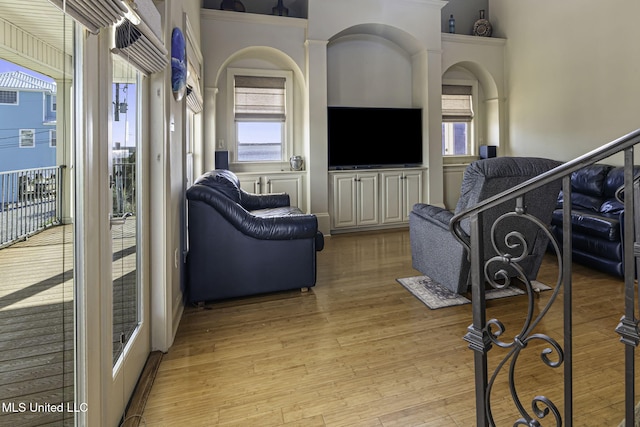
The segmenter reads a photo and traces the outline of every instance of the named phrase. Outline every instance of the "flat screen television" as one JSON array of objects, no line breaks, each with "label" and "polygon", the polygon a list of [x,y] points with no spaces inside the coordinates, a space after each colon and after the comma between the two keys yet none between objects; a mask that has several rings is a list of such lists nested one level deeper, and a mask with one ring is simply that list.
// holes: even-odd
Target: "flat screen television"
[{"label": "flat screen television", "polygon": [[422,164],[422,108],[383,108],[361,107],[343,107],[329,106],[328,111],[328,162],[330,170],[345,169],[418,166]]}]

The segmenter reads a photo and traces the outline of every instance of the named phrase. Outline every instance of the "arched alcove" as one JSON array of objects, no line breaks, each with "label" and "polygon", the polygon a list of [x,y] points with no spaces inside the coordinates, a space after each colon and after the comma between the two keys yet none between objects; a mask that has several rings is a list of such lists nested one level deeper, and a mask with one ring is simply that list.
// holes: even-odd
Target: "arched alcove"
[{"label": "arched alcove", "polygon": [[477,98],[474,102],[476,111],[476,129],[478,133],[476,140],[477,145],[494,145],[500,147],[502,141],[500,129],[501,129],[501,111],[500,95],[497,83],[489,71],[480,64],[470,61],[461,61],[449,66],[443,73],[443,83],[458,82],[464,84],[464,82],[475,83],[477,86]]},{"label": "arched alcove", "polygon": [[414,67],[414,56],[425,49],[416,38],[407,32],[392,26],[380,24],[359,24],[343,30],[331,37],[327,46],[327,100],[329,105],[383,107],[422,107],[425,101],[417,95],[415,85],[423,85],[427,76],[419,76]]},{"label": "arched alcove", "polygon": [[[293,106],[289,110],[287,114],[293,117],[292,134],[293,152],[306,154],[308,150],[308,116],[307,112],[308,98],[306,87],[305,78],[301,69],[293,59],[281,50],[267,46],[251,46],[239,50],[227,57],[216,71],[215,85],[218,89],[215,105],[216,140],[216,150],[224,149],[233,150],[230,128],[232,121],[228,118],[231,111],[230,105],[230,98],[227,72],[230,68],[274,71],[290,71],[293,75]],[[236,165],[235,171],[251,170],[252,166]],[[279,170],[287,166],[282,164],[273,164],[274,170]],[[265,165],[260,165],[261,170],[265,170]]]}]

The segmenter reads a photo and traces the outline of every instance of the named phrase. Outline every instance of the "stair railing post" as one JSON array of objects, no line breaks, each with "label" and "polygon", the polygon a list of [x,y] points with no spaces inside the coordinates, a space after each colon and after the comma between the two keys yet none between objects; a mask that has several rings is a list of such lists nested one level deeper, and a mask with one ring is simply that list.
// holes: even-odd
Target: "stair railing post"
[{"label": "stair railing post", "polygon": [[565,403],[564,416],[567,427],[571,427],[573,418],[573,377],[572,370],[573,366],[572,361],[572,229],[571,212],[572,208],[571,203],[567,202],[571,200],[571,174],[563,178],[562,184],[563,200],[566,201],[563,205],[563,227],[562,258],[563,262],[562,267],[562,277],[564,289],[564,297],[563,301],[564,307],[564,350],[565,354],[564,369],[564,399]]},{"label": "stair railing post", "polygon": [[475,383],[476,403],[476,423],[477,427],[489,426],[489,421],[487,408],[488,360],[487,354],[492,346],[486,332],[486,307],[483,264],[484,256],[483,243],[481,239],[483,230],[482,223],[482,212],[470,215],[470,254],[470,271],[472,298],[472,312],[473,322],[468,328],[467,333],[464,338],[469,344],[469,348],[474,350]]},{"label": "stair railing post", "polygon": [[638,321],[635,315],[635,263],[638,237],[638,232],[635,226],[635,219],[634,198],[636,191],[634,180],[633,160],[634,155],[633,146],[624,150],[624,204],[625,212],[623,222],[624,231],[623,236],[625,296],[625,304],[624,313],[615,331],[621,336],[620,340],[625,346],[625,427],[633,427],[635,420],[635,349],[640,342],[640,332],[638,326]]}]

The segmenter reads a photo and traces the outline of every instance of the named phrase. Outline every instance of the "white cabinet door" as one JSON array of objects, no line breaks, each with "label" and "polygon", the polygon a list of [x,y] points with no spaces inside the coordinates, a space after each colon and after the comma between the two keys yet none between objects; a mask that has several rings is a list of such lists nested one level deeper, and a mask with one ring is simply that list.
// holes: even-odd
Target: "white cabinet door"
[{"label": "white cabinet door", "polygon": [[249,193],[260,194],[260,176],[248,175],[241,175],[243,176],[238,175],[241,187],[243,190]]},{"label": "white cabinet door", "polygon": [[381,222],[384,224],[401,223],[404,219],[403,200],[404,188],[404,176],[402,172],[381,172]]},{"label": "white cabinet door", "polygon": [[332,183],[333,195],[332,199],[333,205],[333,214],[332,218],[333,224],[333,228],[349,227],[353,227],[357,225],[357,174],[332,174]]},{"label": "white cabinet door", "polygon": [[403,209],[403,221],[409,221],[409,214],[416,203],[422,203],[422,189],[423,175],[422,171],[404,172],[403,187],[404,194],[403,201],[404,204]]},{"label": "white cabinet door", "polygon": [[242,189],[247,192],[257,194],[280,193],[287,193],[290,198],[290,205],[303,208],[303,179],[301,174],[275,174],[271,175],[257,174],[247,174],[243,173],[238,175]]},{"label": "white cabinet door", "polygon": [[264,182],[262,188],[265,193],[287,193],[290,198],[290,205],[292,206],[301,207],[302,185],[302,175],[268,175],[263,178]]},{"label": "white cabinet door", "polygon": [[379,221],[379,196],[378,173],[361,173],[357,175],[357,193],[358,207],[357,225],[361,226],[368,225],[378,225]]}]

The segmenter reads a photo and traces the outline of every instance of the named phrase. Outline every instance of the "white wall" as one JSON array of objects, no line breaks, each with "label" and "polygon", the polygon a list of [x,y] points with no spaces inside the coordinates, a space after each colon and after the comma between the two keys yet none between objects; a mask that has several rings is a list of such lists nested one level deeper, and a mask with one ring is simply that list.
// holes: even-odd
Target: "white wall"
[{"label": "white wall", "polygon": [[[185,102],[176,102],[171,91],[171,67],[166,67],[164,72],[151,75],[151,105],[150,120],[153,126],[150,130],[151,136],[151,178],[154,190],[151,194],[151,285],[152,349],[166,351],[172,344],[183,310],[181,282],[183,273],[184,185],[185,171],[183,167],[185,155]],[[185,34],[184,21],[184,12],[188,15],[195,35],[199,40],[200,28],[200,0],[184,0],[159,2],[157,6],[163,18],[164,38],[170,41],[165,45],[171,50],[171,34],[174,28],[179,27]]]},{"label": "white wall", "polygon": [[637,33],[637,18],[640,14],[640,2],[633,0],[623,0],[609,4],[576,0],[540,0],[533,2],[506,0],[490,0],[490,18],[498,35],[507,38],[506,51],[508,130],[508,154],[545,156],[560,160],[569,160],[640,127],[637,110],[640,97],[640,45]]},{"label": "white wall", "polygon": [[[342,105],[381,106],[416,106],[425,108],[425,144],[433,144],[424,151],[429,154],[431,148],[440,146],[440,129],[427,125],[440,120],[439,102],[441,71],[440,9],[446,2],[438,0],[407,0],[373,4],[368,0],[355,0],[347,3],[335,0],[310,0],[308,20],[294,20],[270,16],[203,10],[201,22],[205,75],[205,143],[210,157],[214,148],[229,148],[226,112],[226,67],[240,66],[293,69],[298,89],[297,98],[306,101],[296,109],[296,144],[303,144],[306,157],[307,188],[310,211],[318,216],[320,228],[324,233],[329,231],[326,117],[328,99]],[[428,194],[439,204],[442,200],[442,171],[438,156],[427,154],[426,158],[430,171]],[[437,99],[429,105],[428,93],[437,93]]]},{"label": "white wall", "polygon": [[[274,17],[273,16],[211,10],[203,10],[201,17],[202,49],[204,61],[205,109],[204,113],[205,129],[205,169],[214,169],[214,150],[233,150],[231,139],[226,105],[228,101],[227,84],[227,68],[249,68],[293,71],[295,108],[293,112],[294,123],[293,152],[300,153],[305,152],[306,138],[304,132],[306,121],[304,105],[306,101],[306,85],[302,71],[305,66],[305,37],[306,21],[298,19]],[[288,163],[271,165],[273,171],[288,167]]]},{"label": "white wall", "polygon": [[396,44],[382,37],[363,34],[342,37],[331,43],[327,50],[328,105],[335,106],[396,107],[412,107],[412,67],[411,58],[407,52]]}]

